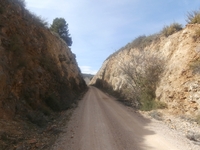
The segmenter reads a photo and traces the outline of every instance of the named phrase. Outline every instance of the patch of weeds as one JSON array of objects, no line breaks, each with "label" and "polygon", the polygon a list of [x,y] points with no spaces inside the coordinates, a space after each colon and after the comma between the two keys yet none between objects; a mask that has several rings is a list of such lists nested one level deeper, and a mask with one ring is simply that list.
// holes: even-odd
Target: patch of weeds
[{"label": "patch of weeds", "polygon": [[149,88],[143,91],[142,92],[140,96],[139,94],[139,98],[141,103],[140,109],[144,111],[148,111],[156,109],[163,109],[167,108],[167,104],[163,102],[155,100],[155,89],[151,89]]},{"label": "patch of weeds", "polygon": [[148,111],[156,109],[163,109],[167,108],[167,104],[166,103],[153,100],[146,100],[144,101],[143,99],[141,107],[139,108],[144,111]]},{"label": "patch of weeds", "polygon": [[168,107],[166,103],[164,102],[159,101],[155,101],[155,105],[156,109],[164,109]]},{"label": "patch of weeds", "polygon": [[155,110],[149,113],[149,115],[153,118],[157,120],[162,121],[163,119],[163,114]]},{"label": "patch of weeds", "polygon": [[147,101],[142,101],[141,103],[140,110],[145,111],[149,111],[155,109],[155,101],[151,100],[145,100]]},{"label": "patch of weeds", "polygon": [[126,49],[137,48],[143,49],[148,46],[151,45],[152,42],[157,40],[158,38],[159,40],[159,36],[158,34],[155,34],[147,36],[144,35],[137,37],[134,41],[130,43],[125,46]]},{"label": "patch of weeds", "polygon": [[156,103],[154,99],[153,100],[154,96],[152,98],[152,95],[148,93],[145,92],[139,96],[140,102],[141,104],[140,109],[144,111],[149,111],[155,109],[156,105]]},{"label": "patch of weeds", "polygon": [[167,37],[170,35],[171,35],[181,30],[182,30],[182,25],[178,23],[174,23],[168,26],[166,26],[162,29],[161,34],[162,34]]},{"label": "patch of weeds", "polygon": [[200,24],[200,10],[199,10],[197,11],[188,12],[186,21],[187,21],[188,24],[197,24],[195,23]]}]

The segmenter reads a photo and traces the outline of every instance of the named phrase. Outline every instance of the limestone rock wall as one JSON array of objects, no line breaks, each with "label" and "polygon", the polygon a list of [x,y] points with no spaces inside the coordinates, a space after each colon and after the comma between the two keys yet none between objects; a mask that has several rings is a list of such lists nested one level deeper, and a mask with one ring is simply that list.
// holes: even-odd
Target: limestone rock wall
[{"label": "limestone rock wall", "polygon": [[[159,39],[154,40],[151,44],[144,47],[144,51],[147,51],[161,58],[166,62],[164,66],[164,73],[162,74],[160,83],[157,87],[156,94],[157,99],[161,101],[166,102],[170,111],[175,114],[198,114],[200,111],[200,93],[199,89],[200,85],[200,75],[198,71],[194,74],[194,70],[191,66],[194,64],[198,63],[199,59],[200,45],[200,41],[197,34],[197,30],[199,30],[200,26],[196,24],[194,25],[187,25],[183,30],[176,33],[168,37],[164,37],[160,36]],[[140,51],[138,48],[125,46],[123,49],[109,57],[103,64],[102,67],[93,79],[90,84],[100,86],[106,89],[112,88],[112,90],[118,91],[125,86],[122,86],[128,83],[123,73],[120,68],[120,62],[128,62],[129,56],[132,54]]]}]

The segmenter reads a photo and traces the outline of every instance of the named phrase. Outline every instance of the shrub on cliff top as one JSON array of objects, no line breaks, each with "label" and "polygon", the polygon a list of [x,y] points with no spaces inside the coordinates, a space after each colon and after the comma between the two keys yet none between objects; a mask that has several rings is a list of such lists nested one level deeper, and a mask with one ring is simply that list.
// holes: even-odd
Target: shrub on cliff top
[{"label": "shrub on cliff top", "polygon": [[161,34],[162,34],[167,37],[170,35],[174,34],[174,33],[179,31],[182,30],[182,25],[178,23],[174,23],[168,26],[166,26],[162,29]]},{"label": "shrub on cliff top", "polygon": [[195,23],[200,24],[200,10],[196,11],[188,12],[186,22],[189,24],[197,24]]},{"label": "shrub on cliff top", "polygon": [[21,7],[24,7],[25,9],[26,5],[25,0],[15,0],[17,4],[18,3]]}]

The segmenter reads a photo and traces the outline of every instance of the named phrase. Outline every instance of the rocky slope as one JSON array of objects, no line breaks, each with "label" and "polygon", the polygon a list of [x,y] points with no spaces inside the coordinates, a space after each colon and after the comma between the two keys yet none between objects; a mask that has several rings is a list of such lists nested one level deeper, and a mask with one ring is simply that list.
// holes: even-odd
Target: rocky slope
[{"label": "rocky slope", "polygon": [[168,37],[158,36],[152,36],[150,40],[146,43],[138,45],[130,43],[120,50],[109,57],[103,64],[99,71],[89,84],[104,88],[107,90],[111,90],[120,92],[122,88],[126,87],[127,83],[126,76],[123,72],[121,68],[121,64],[125,62],[129,64],[130,56],[136,55],[134,54],[143,52],[155,55],[162,60],[166,60],[163,66],[164,71],[163,72],[159,83],[156,88],[156,99],[159,101],[165,102],[168,106],[169,111],[175,114],[197,115],[200,110],[200,81],[199,70],[198,66],[200,65],[199,61],[200,43],[198,31],[199,31],[200,25],[194,24],[196,25],[187,25],[184,29]]},{"label": "rocky slope", "polygon": [[[78,68],[75,56],[67,45],[60,38],[45,27],[45,23],[41,19],[41,18],[31,14],[30,12],[23,7],[23,1],[17,0],[0,0],[0,127],[0,136],[1,138],[0,149],[4,149],[9,141],[16,140],[18,138],[9,138],[9,135],[13,135],[15,130],[20,131],[23,126],[20,127],[19,120],[29,122],[36,125],[36,126],[45,127],[49,119],[55,111],[61,111],[71,107],[72,104],[86,88],[86,85],[81,75],[80,69]],[[28,135],[19,134],[22,142],[23,137]],[[15,141],[16,146],[18,141]],[[8,147],[7,147],[7,149],[13,149]],[[17,121],[14,124],[13,121]],[[25,132],[24,130],[20,132]]]},{"label": "rocky slope", "polygon": [[82,74],[82,76],[85,81],[88,86],[90,82],[94,75],[90,74]]}]

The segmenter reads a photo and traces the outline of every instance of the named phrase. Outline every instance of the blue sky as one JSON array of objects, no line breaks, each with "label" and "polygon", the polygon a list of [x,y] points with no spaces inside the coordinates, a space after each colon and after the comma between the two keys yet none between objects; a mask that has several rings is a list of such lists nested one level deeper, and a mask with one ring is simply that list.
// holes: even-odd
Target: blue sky
[{"label": "blue sky", "polygon": [[111,54],[136,38],[141,35],[150,35],[159,32],[165,25],[169,25],[174,22],[177,22],[185,25],[187,12],[190,12],[194,10],[199,10],[200,6],[200,0],[41,0],[26,0],[26,8],[45,19],[51,24],[54,18],[59,17],[65,18],[68,24],[69,32],[72,37],[73,43],[71,47],[72,52],[76,54],[76,58],[80,68],[83,73],[88,73],[95,74],[100,68],[104,60]]}]

